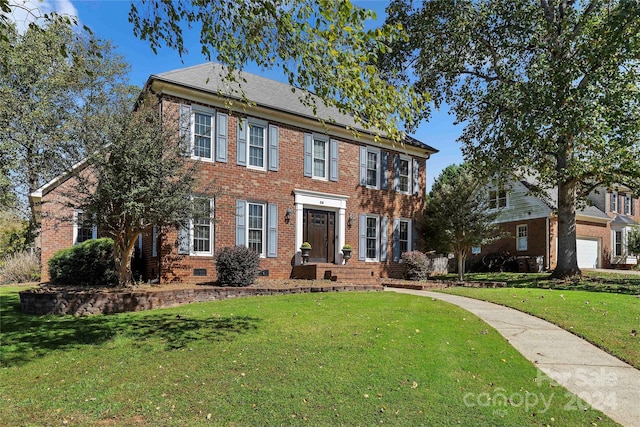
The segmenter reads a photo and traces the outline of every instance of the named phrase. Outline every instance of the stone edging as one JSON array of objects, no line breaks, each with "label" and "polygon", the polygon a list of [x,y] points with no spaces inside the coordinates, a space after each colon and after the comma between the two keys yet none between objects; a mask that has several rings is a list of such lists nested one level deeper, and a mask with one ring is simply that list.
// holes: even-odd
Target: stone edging
[{"label": "stone edging", "polygon": [[76,315],[107,314],[171,307],[197,302],[220,300],[229,298],[265,295],[279,295],[321,292],[367,291],[382,291],[384,286],[376,285],[336,285],[328,286],[277,288],[250,288],[230,287],[208,288],[195,288],[148,292],[142,291],[127,291],[123,292],[103,291],[54,291],[44,292],[40,289],[20,291],[21,312],[36,315],[52,314],[63,315],[67,314]]}]

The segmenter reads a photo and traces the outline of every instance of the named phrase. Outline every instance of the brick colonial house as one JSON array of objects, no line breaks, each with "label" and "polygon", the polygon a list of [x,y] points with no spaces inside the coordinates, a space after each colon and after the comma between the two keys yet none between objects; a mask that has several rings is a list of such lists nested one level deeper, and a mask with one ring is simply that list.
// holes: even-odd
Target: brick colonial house
[{"label": "brick colonial house", "polygon": [[[499,251],[506,251],[518,257],[541,257],[544,269],[555,269],[557,254],[557,216],[555,212],[557,200],[557,191],[549,191],[543,196],[535,196],[530,191],[533,186],[531,179],[515,180],[504,187],[488,186],[486,190],[489,194],[491,207],[502,210],[497,220],[502,230],[509,236],[481,248],[481,256]],[[636,258],[627,251],[627,237],[632,227],[640,222],[640,206],[637,199],[632,196],[632,189],[624,186],[617,186],[613,188],[598,188],[589,195],[589,205],[576,209],[576,231],[577,255],[579,268],[628,268],[636,263]]]},{"label": "brick colonial house", "polygon": [[[260,254],[262,274],[274,278],[311,278],[349,274],[347,268],[360,271],[360,277],[390,277],[400,275],[399,253],[418,247],[414,218],[423,210],[426,187],[426,160],[438,150],[408,136],[402,145],[385,140],[375,141],[373,133],[358,128],[352,117],[318,103],[317,115],[298,101],[303,91],[292,92],[292,86],[244,72],[242,89],[252,105],[242,105],[238,91],[229,90],[229,84],[221,81],[222,66],[210,63],[152,75],[143,88],[159,96],[163,111],[180,111],[180,134],[187,136],[190,142],[188,161],[199,161],[203,182],[214,182],[218,194],[208,194],[205,188],[195,189],[194,198],[213,213],[212,218],[188,218],[180,230],[154,227],[140,236],[136,258],[146,280],[206,282],[216,280],[214,253],[221,248],[236,245],[248,246]],[[68,175],[57,178],[31,195],[41,206],[41,233],[43,280],[47,278],[46,261],[58,250],[100,235],[98,227],[84,225],[82,212],[64,208],[58,202],[70,180]],[[300,245],[307,240],[312,246],[309,263],[301,267]],[[353,257],[345,267],[341,249],[345,243],[353,246]],[[353,136],[352,128],[359,129],[359,136]]]}]

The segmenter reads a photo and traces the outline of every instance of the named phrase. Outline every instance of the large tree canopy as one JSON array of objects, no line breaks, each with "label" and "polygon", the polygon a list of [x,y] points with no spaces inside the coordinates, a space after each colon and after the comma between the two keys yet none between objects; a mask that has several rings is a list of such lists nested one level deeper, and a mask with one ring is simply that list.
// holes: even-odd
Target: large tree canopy
[{"label": "large tree canopy", "polygon": [[484,180],[475,175],[467,164],[459,165],[451,165],[444,169],[435,181],[426,199],[426,207],[420,225],[427,249],[443,253],[454,253],[457,259],[459,281],[464,279],[465,261],[472,248],[488,243],[497,237],[497,226],[494,222],[500,212],[496,210],[490,210],[488,196],[484,190]]},{"label": "large tree canopy", "polygon": [[558,263],[554,275],[562,277],[579,273],[577,265],[575,215],[577,203],[597,186],[623,183],[640,193],[640,2],[633,0],[606,1],[490,0],[426,1],[417,9],[410,0],[396,0],[388,8],[388,25],[402,24],[409,34],[409,40],[394,44],[394,51],[382,59],[386,69],[403,74],[401,81],[412,82],[417,91],[430,91],[436,106],[447,103],[459,122],[466,124],[460,140],[467,161],[478,169],[495,171],[504,175],[516,171],[534,175],[545,188],[558,188]]},{"label": "large tree canopy", "polygon": [[[338,107],[343,113],[352,114],[363,126],[399,139],[401,124],[411,128],[419,116],[415,112],[426,111],[423,107],[423,97],[408,86],[395,86],[381,78],[376,65],[378,56],[387,52],[389,43],[402,38],[404,34],[398,26],[387,26],[370,30],[364,28],[367,20],[375,18],[374,13],[352,5],[349,0],[290,0],[201,2],[185,0],[144,0],[132,3],[130,17],[136,36],[148,41],[154,50],[165,44],[182,54],[187,51],[183,34],[184,28],[195,28],[200,34],[201,51],[206,58],[227,65],[230,70],[241,69],[251,62],[267,69],[280,67],[292,86],[313,91],[327,104]],[[314,107],[313,97],[302,96],[302,101]]]},{"label": "large tree canopy", "polygon": [[[88,147],[83,141],[98,146],[104,143],[103,136],[110,123],[102,117],[109,117],[115,94],[125,85],[128,66],[113,50],[108,42],[96,39],[89,33],[74,26],[70,19],[53,14],[47,17],[42,26],[31,25],[20,35],[13,24],[7,21],[0,29],[5,37],[0,39],[0,145],[0,159],[13,184],[12,190],[25,201],[27,195],[67,169],[86,155]],[[30,206],[31,223],[35,225],[34,208]]]}]

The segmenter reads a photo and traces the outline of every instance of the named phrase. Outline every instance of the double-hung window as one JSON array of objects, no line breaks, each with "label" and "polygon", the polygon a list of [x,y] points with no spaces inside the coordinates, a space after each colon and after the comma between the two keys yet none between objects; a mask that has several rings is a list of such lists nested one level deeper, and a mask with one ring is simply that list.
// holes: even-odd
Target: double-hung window
[{"label": "double-hung window", "polygon": [[410,160],[406,159],[400,158],[399,163],[399,192],[410,193],[410,178],[411,174],[410,169]]},{"label": "double-hung window", "polygon": [[365,162],[366,168],[365,185],[370,188],[380,189],[381,169],[381,151],[378,149],[367,147],[366,150],[366,158]]},{"label": "double-hung window", "polygon": [[518,225],[516,229],[516,249],[519,251],[526,251],[528,248],[528,227],[525,223],[525,225]]},{"label": "double-hung window", "polygon": [[316,136],[313,140],[313,150],[312,154],[313,168],[313,177],[316,178],[326,179],[328,174],[327,172],[328,166],[328,139],[319,138]]},{"label": "double-hung window", "polygon": [[192,151],[193,157],[201,159],[212,159],[212,154],[213,128],[214,130],[213,121],[214,113],[207,110],[199,110],[193,109],[193,146]]},{"label": "double-hung window", "polygon": [[502,189],[494,189],[489,191],[489,209],[496,209],[505,208],[507,205],[507,194],[506,190]]},{"label": "double-hung window", "polygon": [[365,146],[361,146],[360,149],[359,169],[360,167],[359,179],[360,185],[371,189],[381,189],[385,190],[389,188],[388,175],[389,151],[382,151],[378,148]]},{"label": "double-hung window", "polygon": [[396,155],[394,162],[394,183],[395,191],[407,194],[411,194],[412,166],[412,160],[406,156]]},{"label": "double-hung window", "polygon": [[393,241],[392,245],[393,253],[393,259],[397,262],[401,260],[402,254],[412,250],[413,244],[413,235],[412,221],[409,219],[401,218],[393,219]]},{"label": "double-hung window", "polygon": [[277,204],[243,200],[238,199],[236,202],[236,245],[240,246],[244,246],[254,250],[261,257],[274,258],[278,256],[278,208]]},{"label": "double-hung window", "polygon": [[196,105],[180,104],[179,109],[179,134],[184,154],[198,160],[211,161],[227,162],[228,136],[228,115],[202,105]]},{"label": "double-hung window", "polygon": [[248,217],[247,237],[248,247],[253,250],[261,256],[265,255],[264,251],[265,247],[264,243],[265,241],[265,208],[264,204],[251,203],[247,203],[247,208],[248,212],[247,219]]},{"label": "double-hung window", "polygon": [[379,245],[378,241],[379,237],[379,216],[366,216],[366,260],[374,261],[378,261],[378,251]]},{"label": "double-hung window", "polygon": [[338,182],[339,144],[338,140],[330,139],[329,135],[305,133],[303,143],[303,150],[304,154],[303,169],[304,176],[316,179]]},{"label": "double-hung window", "polygon": [[73,219],[73,241],[74,245],[88,240],[97,239],[97,228],[93,222],[82,210],[74,210]]},{"label": "double-hung window", "polygon": [[265,156],[266,128],[266,124],[265,124],[250,120],[248,127],[249,140],[248,143],[248,166],[252,168],[261,169],[265,169]]},{"label": "double-hung window", "polygon": [[213,246],[212,242],[213,232],[211,213],[211,200],[207,198],[194,198],[194,217],[192,221],[192,251],[194,255],[211,255],[213,252]]},{"label": "double-hung window", "polygon": [[197,256],[213,256],[213,239],[214,235],[213,220],[213,200],[205,197],[195,197],[192,199],[193,207],[193,217],[187,221],[183,222],[179,229],[178,240],[178,254]]},{"label": "double-hung window", "polygon": [[610,192],[610,212],[618,212],[618,197],[617,193],[612,192],[611,194]]},{"label": "double-hung window", "polygon": [[622,256],[623,254],[623,234],[622,230],[615,230],[614,233],[614,255],[617,256]]},{"label": "double-hung window", "polygon": [[275,171],[279,171],[279,130],[277,126],[270,124],[266,121],[251,117],[237,119],[236,146],[236,164],[250,169]]},{"label": "double-hung window", "polygon": [[358,258],[362,261],[379,261],[383,262],[387,261],[389,240],[388,237],[389,221],[389,217],[373,214],[359,214],[359,241]]},{"label": "double-hung window", "polygon": [[410,250],[410,221],[406,220],[399,220],[398,225],[398,242],[400,254],[404,253]]},{"label": "double-hung window", "polygon": [[[625,194],[624,197],[624,214],[628,214],[627,215],[631,213],[631,197],[629,194]],[[621,197],[623,196],[622,194]]]},{"label": "double-hung window", "polygon": [[189,106],[183,105],[181,108],[181,121],[186,121],[181,124],[181,132],[183,127],[188,126],[187,129],[190,129],[190,137],[189,141],[191,157],[201,160],[214,161],[215,121],[216,115],[215,110],[202,106]]}]

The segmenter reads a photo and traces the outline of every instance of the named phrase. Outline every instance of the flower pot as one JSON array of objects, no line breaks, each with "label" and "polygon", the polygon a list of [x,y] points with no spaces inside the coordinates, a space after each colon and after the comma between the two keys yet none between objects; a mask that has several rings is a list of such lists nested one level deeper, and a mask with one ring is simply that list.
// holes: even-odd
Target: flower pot
[{"label": "flower pot", "polygon": [[352,249],[344,249],[342,250],[343,256],[343,258],[345,262],[345,265],[351,257],[352,253]]},{"label": "flower pot", "polygon": [[311,247],[301,247],[300,250],[301,250],[302,264],[306,264],[308,261],[309,256],[311,249]]}]

